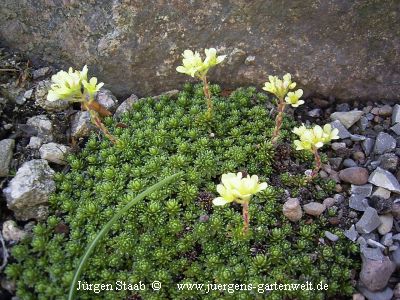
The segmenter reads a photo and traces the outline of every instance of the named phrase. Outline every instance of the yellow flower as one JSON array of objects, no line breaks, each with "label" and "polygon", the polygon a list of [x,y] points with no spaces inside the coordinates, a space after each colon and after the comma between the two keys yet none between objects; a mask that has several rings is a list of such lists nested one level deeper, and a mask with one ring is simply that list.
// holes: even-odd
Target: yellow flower
[{"label": "yellow flower", "polygon": [[82,86],[88,94],[92,96],[104,85],[101,83],[97,84],[97,78],[95,77],[91,78],[89,81],[87,76],[88,72],[88,67],[85,65],[81,71],[74,70],[71,68],[69,68],[68,72],[60,71],[56,74],[52,76],[52,84],[47,96],[47,100],[52,101],[63,99],[70,101],[76,102],[80,102],[84,101],[83,97]]},{"label": "yellow flower", "polygon": [[295,147],[296,145],[296,150],[311,150],[314,148],[321,148],[325,144],[329,142],[334,139],[338,139],[338,129],[332,129],[331,124],[326,124],[322,129],[318,124],[312,128],[308,129],[303,125],[299,127],[295,127],[293,130],[294,133],[300,137],[300,139],[294,141]]},{"label": "yellow flower", "polygon": [[287,94],[289,90],[294,89],[296,85],[296,83],[291,81],[291,75],[288,73],[283,76],[283,80],[280,79],[276,76],[269,76],[269,82],[266,82],[264,87],[263,88],[264,90],[269,92],[275,95],[280,99],[281,99]]},{"label": "yellow flower", "polygon": [[331,141],[332,140],[339,139],[338,132],[339,134],[339,130],[335,128],[333,130],[331,124],[326,124],[325,126],[324,124],[323,130],[325,135],[325,139],[324,142],[327,143]]},{"label": "yellow flower", "polygon": [[190,50],[185,50],[183,54],[182,66],[179,66],[176,68],[177,72],[183,73],[189,75],[193,77],[195,76],[200,77],[205,76],[209,69],[214,66],[220,63],[225,59],[226,55],[218,56],[216,54],[216,48],[205,49],[206,58],[203,62],[198,51],[194,52]]},{"label": "yellow flower", "polygon": [[292,106],[293,107],[297,107],[300,105],[304,104],[304,100],[300,100],[300,98],[303,94],[303,90],[301,89],[299,89],[294,92],[288,92],[286,97],[285,98],[286,103]]},{"label": "yellow flower", "polygon": [[89,94],[92,98],[94,96],[96,92],[100,90],[100,88],[105,84],[101,82],[98,85],[97,83],[97,79],[96,77],[92,77],[88,82],[85,80],[82,81],[82,83],[85,89]]},{"label": "yellow flower", "polygon": [[240,172],[236,174],[232,173],[223,174],[221,180],[222,184],[217,185],[217,191],[221,197],[218,197],[213,200],[213,204],[218,206],[227,204],[234,201],[239,203],[248,202],[253,194],[257,193],[267,188],[267,182],[259,183],[258,180],[259,180],[257,175],[249,176],[242,178],[242,173]]},{"label": "yellow flower", "polygon": [[226,57],[226,55],[217,56],[216,54],[217,52],[215,48],[214,48],[205,49],[205,51],[206,57],[203,64],[207,67],[207,71],[210,67],[212,67],[222,62]]},{"label": "yellow flower", "polygon": [[85,66],[82,71],[82,75],[80,71],[75,71],[70,67],[68,72],[60,71],[56,74],[52,76],[52,80],[53,84],[51,85],[51,89],[48,93],[47,100],[51,101],[55,101],[61,99],[67,99],[71,101],[80,101],[79,98],[81,95],[81,86],[82,76],[85,76],[87,73],[87,67]]}]

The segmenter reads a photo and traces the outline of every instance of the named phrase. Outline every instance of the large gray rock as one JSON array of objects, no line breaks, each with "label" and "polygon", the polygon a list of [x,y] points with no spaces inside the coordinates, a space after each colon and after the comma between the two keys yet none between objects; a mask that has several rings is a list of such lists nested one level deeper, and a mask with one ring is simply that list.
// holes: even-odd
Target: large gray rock
[{"label": "large gray rock", "polygon": [[14,211],[15,215],[18,220],[27,220],[32,218],[37,219],[42,219],[46,217],[47,211],[46,203],[48,202],[48,197],[55,189],[55,183],[53,179],[54,171],[49,166],[46,160],[40,159],[36,159],[24,163],[18,170],[16,175],[10,182],[7,188],[6,187],[3,191],[6,197],[8,207]]},{"label": "large gray rock", "polygon": [[0,141],[0,177],[4,177],[9,175],[9,168],[12,156],[13,156],[13,149],[15,144],[15,140],[13,139],[5,139]]},{"label": "large gray rock", "polygon": [[400,46],[398,42],[400,31],[397,0],[385,1],[384,5],[372,0],[339,1],[296,0],[272,1],[214,1],[206,5],[200,0],[191,1],[177,0],[171,5],[164,1],[98,1],[95,6],[91,1],[19,0],[3,0],[0,9],[0,34],[4,45],[24,51],[35,61],[39,59],[65,67],[73,66],[79,68],[86,64],[91,68],[91,73],[110,86],[116,96],[128,96],[133,90],[140,96],[157,94],[167,89],[176,88],[188,80],[187,76],[178,73],[174,70],[180,63],[182,51],[186,49],[201,50],[205,47],[215,47],[228,57],[225,63],[210,73],[211,81],[232,85],[262,85],[268,74],[292,73],[306,92],[317,92],[326,97],[332,95],[341,99],[396,99],[399,94],[399,56]]}]

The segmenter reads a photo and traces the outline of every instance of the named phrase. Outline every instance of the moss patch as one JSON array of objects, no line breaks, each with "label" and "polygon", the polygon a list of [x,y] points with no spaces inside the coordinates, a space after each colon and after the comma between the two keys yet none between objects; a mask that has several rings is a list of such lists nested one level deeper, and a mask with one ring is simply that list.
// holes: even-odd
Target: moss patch
[{"label": "moss patch", "polygon": [[[17,280],[17,295],[22,299],[65,299],[76,266],[88,243],[115,212],[146,187],[179,170],[186,172],[179,182],[155,193],[137,205],[111,229],[108,237],[103,240],[90,259],[81,281],[93,283],[114,283],[119,280],[129,283],[146,283],[146,291],[130,291],[76,292],[80,299],[264,299],[268,293],[270,299],[322,299],[327,296],[350,295],[353,290],[351,283],[351,269],[356,268],[359,262],[352,256],[358,249],[345,239],[340,230],[329,227],[324,216],[317,219],[306,218],[298,224],[291,223],[282,216],[284,188],[299,196],[304,188],[320,199],[332,192],[333,184],[320,180],[306,185],[298,175],[306,169],[312,167],[312,157],[295,153],[289,145],[286,151],[275,151],[269,141],[274,124],[265,106],[266,96],[255,92],[254,88],[238,89],[227,98],[221,97],[219,86],[212,86],[214,109],[213,121],[207,120],[204,97],[201,87],[187,85],[176,101],[165,97],[158,101],[151,99],[135,103],[133,109],[119,120],[106,119],[105,123],[120,141],[116,146],[93,135],[82,152],[69,158],[71,169],[67,174],[56,174],[57,190],[51,198],[52,214],[45,223],[39,224],[34,228],[34,235],[13,248],[13,256],[16,262],[8,267],[7,276]],[[215,187],[223,173],[240,171],[259,175],[260,180],[270,182],[270,187],[256,195],[250,203],[250,235],[244,237],[241,233],[242,226],[241,207],[234,204],[223,207],[213,207],[211,202],[216,194]],[[254,291],[218,291],[178,290],[176,283],[223,283],[254,284]],[[312,282],[315,288],[321,281],[329,286],[328,291],[277,291],[258,293],[257,284],[301,283]],[[291,144],[293,121],[286,119],[283,125],[282,136],[287,145]],[[326,229],[341,237],[337,243],[320,242]],[[160,281],[163,287],[156,293],[148,285],[154,280]],[[120,126],[119,121],[128,126]]]}]

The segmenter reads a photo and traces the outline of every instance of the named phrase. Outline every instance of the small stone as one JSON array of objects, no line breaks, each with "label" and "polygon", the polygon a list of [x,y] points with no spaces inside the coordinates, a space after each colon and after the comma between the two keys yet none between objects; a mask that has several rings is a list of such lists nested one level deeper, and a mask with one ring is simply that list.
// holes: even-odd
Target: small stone
[{"label": "small stone", "polygon": [[330,105],[329,101],[328,101],[324,99],[317,98],[313,98],[313,103],[318,107],[325,108],[329,106]]},{"label": "small stone", "polygon": [[391,212],[394,218],[399,219],[400,219],[400,202],[395,202],[392,204],[391,211]]},{"label": "small stone", "polygon": [[334,204],[335,206],[336,200],[333,198],[330,197],[325,199],[324,198],[323,203],[326,207],[327,208],[329,208],[333,206]]},{"label": "small stone", "polygon": [[41,138],[45,144],[46,143],[51,142],[53,139],[53,132],[52,123],[49,118],[45,115],[37,115],[39,116],[34,116],[28,119],[26,123],[29,126],[33,128],[37,131],[37,136]]},{"label": "small stone", "polygon": [[392,172],[397,170],[397,168],[399,161],[399,157],[394,153],[385,153],[379,157],[380,167],[386,170],[392,171]]},{"label": "small stone", "polygon": [[365,239],[361,236],[359,238],[358,236],[357,243],[358,245],[359,243],[360,247],[361,250],[366,249],[373,249],[371,248],[367,248],[367,243]]},{"label": "small stone", "polygon": [[24,96],[22,96],[26,99],[30,99],[31,98],[33,93],[33,89],[30,89],[24,92]]},{"label": "small stone", "polygon": [[366,138],[365,136],[357,134],[352,134],[350,138],[352,141],[356,142],[365,140]]},{"label": "small stone", "polygon": [[343,195],[339,194],[336,194],[332,197],[335,199],[336,203],[336,204],[340,204],[344,202],[345,198]]},{"label": "small stone", "polygon": [[255,62],[255,56],[247,56],[244,63],[246,64],[244,65],[253,65]]},{"label": "small stone", "polygon": [[357,167],[357,163],[352,159],[347,158],[347,160],[346,158],[343,162],[343,166],[347,168],[352,167]]},{"label": "small stone", "polygon": [[389,199],[391,194],[392,193],[388,190],[384,188],[380,187],[378,187],[374,192],[372,195],[372,196],[379,197],[385,199]]},{"label": "small stone", "polygon": [[396,104],[393,109],[392,114],[392,125],[397,124],[395,123],[400,123],[400,105],[398,104]]},{"label": "small stone", "polygon": [[52,162],[58,164],[65,165],[67,164],[66,157],[71,151],[71,148],[67,146],[61,144],[53,143],[48,143],[42,145],[39,150],[40,155],[42,159],[46,159],[47,161]]},{"label": "small stone", "polygon": [[53,179],[54,171],[49,166],[46,160],[40,159],[36,159],[24,163],[18,170],[15,176],[9,183],[8,187],[3,190],[3,192],[6,197],[8,208],[14,211],[15,215],[18,220],[28,220],[32,218],[37,219],[42,219],[47,216],[48,210],[46,206],[49,196],[55,189],[55,183]]},{"label": "small stone", "polygon": [[332,157],[334,158],[330,158],[329,161],[330,164],[334,170],[338,170],[343,160],[343,158],[339,157]]},{"label": "small stone", "polygon": [[354,294],[353,293],[352,300],[365,300],[365,298],[362,294],[358,293]]},{"label": "small stone", "polygon": [[400,269],[400,247],[398,247],[398,248],[391,252],[390,257],[393,262],[394,262],[398,269],[399,267]]},{"label": "small stone", "polygon": [[385,246],[378,242],[372,239],[368,239],[367,242],[368,245],[374,248],[379,248],[383,250],[387,249],[386,248]]},{"label": "small stone", "polygon": [[349,229],[344,231],[344,235],[349,239],[354,242],[357,240],[359,234],[358,233],[355,228],[355,227],[354,223]]},{"label": "small stone", "polygon": [[322,114],[322,112],[320,108],[316,108],[314,109],[313,109],[309,111],[308,111],[307,115],[313,118],[317,118],[321,116]]},{"label": "small stone", "polygon": [[94,129],[94,127],[91,122],[89,112],[85,111],[79,111],[75,114],[74,114],[71,120],[71,134],[74,138],[78,138],[88,136],[90,132]]},{"label": "small stone", "polygon": [[128,111],[132,108],[133,104],[138,101],[138,97],[136,95],[132,94],[130,96],[119,105],[114,114],[114,117],[117,118],[121,116],[124,113]]},{"label": "small stone", "polygon": [[369,197],[371,195],[373,186],[371,185],[373,184],[357,185],[353,185],[352,183],[351,188],[351,193],[353,194],[360,195],[365,197]]},{"label": "small stone", "polygon": [[363,287],[359,287],[359,289],[368,300],[391,300],[393,296],[393,291],[391,288],[387,287],[381,291],[373,292]]},{"label": "small stone", "polygon": [[46,76],[50,74],[51,72],[51,68],[47,67],[43,67],[32,71],[32,78],[35,80]]},{"label": "small stone", "polygon": [[395,265],[386,255],[382,261],[372,260],[362,256],[362,266],[360,274],[360,279],[367,289],[371,291],[378,291],[386,287],[391,276],[395,269]]},{"label": "small stone", "polygon": [[363,256],[368,259],[378,261],[382,261],[384,257],[384,256],[381,249],[376,247],[377,248],[370,248],[365,245],[361,244],[360,246],[360,250]]},{"label": "small stone", "polygon": [[377,167],[375,171],[370,175],[368,181],[376,186],[385,188],[393,192],[400,193],[400,184],[394,175],[390,172],[379,167]]},{"label": "small stone", "polygon": [[325,237],[331,241],[334,242],[338,241],[339,237],[336,235],[328,231],[325,231]]},{"label": "small stone", "polygon": [[384,235],[391,231],[391,230],[393,226],[393,217],[391,214],[388,214],[384,215],[380,215],[379,217],[381,221],[381,225],[378,228],[378,232],[382,235]]},{"label": "small stone", "polygon": [[97,93],[95,97],[95,100],[105,108],[110,111],[114,111],[118,103],[117,99],[116,98],[112,93],[111,91],[107,89],[101,88]]},{"label": "small stone", "polygon": [[341,112],[348,112],[350,110],[350,106],[349,104],[345,102],[346,103],[341,103],[337,105],[336,106],[336,111]]},{"label": "small stone", "polygon": [[397,135],[400,136],[400,123],[398,123],[393,126],[389,128]]},{"label": "small stone", "polygon": [[381,107],[380,106],[378,113],[381,116],[386,117],[391,116],[393,109],[390,105],[385,105]]},{"label": "small stone", "polygon": [[371,138],[366,138],[362,143],[361,145],[364,151],[367,156],[372,152],[375,142],[375,140]]},{"label": "small stone", "polygon": [[385,214],[390,212],[391,210],[392,205],[392,201],[389,197],[389,199],[385,199],[377,196],[371,196],[368,201],[369,206],[370,206],[376,209],[379,214]]},{"label": "small stone", "polygon": [[392,238],[393,240],[400,241],[400,233],[393,235]]},{"label": "small stone", "polygon": [[343,124],[338,120],[337,120],[330,123],[332,127],[338,129],[339,133],[338,134],[339,138],[343,139],[348,138],[351,136],[351,135]]},{"label": "small stone", "polygon": [[340,171],[339,173],[339,177],[342,181],[358,185],[362,185],[367,183],[368,181],[368,170],[364,168],[360,167],[350,167],[352,168],[347,168]]},{"label": "small stone", "polygon": [[344,149],[346,148],[346,144],[343,142],[334,142],[331,144],[331,148],[335,151],[339,151],[338,150]]},{"label": "small stone", "polygon": [[283,213],[290,221],[295,222],[299,221],[302,217],[303,213],[298,198],[290,198],[284,203],[283,208]]},{"label": "small stone", "polygon": [[375,209],[371,207],[367,207],[363,215],[360,219],[356,224],[356,230],[360,233],[369,233],[371,232],[380,226],[382,222],[381,221]]},{"label": "small stone", "polygon": [[303,206],[305,213],[314,216],[318,216],[322,214],[325,211],[326,207],[325,205],[317,202],[311,202]]},{"label": "small stone", "polygon": [[[152,97],[153,99],[157,101],[164,97],[172,99],[176,98],[179,94],[180,93],[179,90],[173,89],[175,90],[170,90],[162,93],[162,94],[155,96]],[[143,99],[142,97],[141,99]]]},{"label": "small stone", "polygon": [[32,136],[30,139],[29,144],[27,146],[28,148],[35,149],[39,149],[42,144],[43,144],[43,140],[42,139],[38,137]]},{"label": "small stone", "polygon": [[398,283],[397,283],[395,287],[393,292],[394,292],[393,296],[395,297],[393,298],[400,298],[400,282]]},{"label": "small stone", "polygon": [[3,223],[2,234],[4,238],[5,241],[19,241],[25,237],[27,233],[23,230],[19,229],[15,221],[11,220],[8,220]]},{"label": "small stone", "polygon": [[357,151],[353,153],[352,156],[354,160],[361,162],[365,160],[365,154],[361,151]]},{"label": "small stone", "polygon": [[362,131],[365,131],[369,124],[369,120],[365,117],[364,116],[360,118],[359,122],[359,126]]},{"label": "small stone", "polygon": [[5,177],[9,175],[9,169],[11,161],[13,155],[13,151],[15,144],[15,140],[13,139],[4,139],[0,141],[0,177]]},{"label": "small stone", "polygon": [[358,216],[357,212],[354,211],[350,211],[348,214],[349,218],[354,219],[358,217]]},{"label": "small stone", "polygon": [[70,106],[70,102],[65,100],[61,100],[51,101],[47,100],[48,91],[49,91],[52,84],[50,80],[45,80],[40,82],[39,82],[36,88],[35,93],[35,103],[39,106],[47,111],[55,112],[59,112],[64,110],[68,108]]},{"label": "small stone", "polygon": [[382,154],[384,153],[393,151],[396,147],[396,141],[391,135],[384,132],[380,132],[377,137],[376,140],[374,148],[374,153],[377,154]]},{"label": "small stone", "polygon": [[353,194],[349,199],[349,207],[355,210],[360,211],[364,211],[369,207],[367,199],[362,195]]},{"label": "small stone", "polygon": [[199,222],[207,222],[209,220],[209,216],[207,215],[201,215],[199,218]]},{"label": "small stone", "polygon": [[336,112],[332,114],[330,116],[333,121],[337,120],[339,121],[348,129],[359,120],[364,113],[363,111],[358,111],[354,110],[356,111],[340,112]]},{"label": "small stone", "polygon": [[381,245],[382,244],[385,246],[389,247],[393,245],[393,234],[390,232],[386,234],[382,237],[381,241]]}]

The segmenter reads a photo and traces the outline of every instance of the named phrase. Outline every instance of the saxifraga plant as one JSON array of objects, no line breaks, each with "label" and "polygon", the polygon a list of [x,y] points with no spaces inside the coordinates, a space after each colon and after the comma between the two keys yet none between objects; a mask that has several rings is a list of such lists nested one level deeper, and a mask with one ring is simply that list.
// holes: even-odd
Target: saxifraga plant
[{"label": "saxifraga plant", "polygon": [[297,107],[300,105],[304,104],[304,100],[299,99],[303,94],[303,90],[299,89],[294,92],[290,92],[290,90],[294,89],[296,85],[296,82],[292,82],[290,73],[288,73],[283,76],[283,79],[280,79],[276,76],[269,76],[269,82],[266,82],[263,88],[264,90],[273,94],[277,97],[278,101],[277,113],[275,121],[275,125],[272,137],[272,142],[274,145],[278,142],[279,135],[283,120],[283,116],[285,108],[287,104],[291,105],[293,107]]},{"label": "saxifraga plant", "polygon": [[74,70],[70,67],[67,73],[63,70],[52,76],[52,84],[47,96],[48,101],[66,100],[72,102],[77,102],[81,103],[81,107],[85,110],[89,111],[92,123],[102,131],[107,138],[114,143],[116,143],[116,139],[108,130],[104,125],[99,116],[109,116],[112,114],[94,99],[95,95],[105,83],[97,83],[97,78],[93,77],[88,80],[88,69],[86,64],[81,71]]},{"label": "saxifraga plant", "polygon": [[294,141],[297,150],[303,150],[310,151],[313,153],[315,160],[315,166],[310,176],[311,179],[315,177],[318,173],[321,167],[321,158],[319,154],[318,149],[322,147],[328,143],[332,140],[339,139],[338,133],[339,133],[338,129],[334,128],[333,130],[330,124],[326,124],[322,129],[319,125],[316,125],[312,128],[307,128],[303,125],[299,127],[294,128],[293,132],[301,138]]},{"label": "saxifraga plant", "polygon": [[257,175],[243,177],[242,172],[238,172],[237,174],[231,173],[223,174],[221,180],[221,184],[217,184],[217,192],[221,195],[213,200],[213,204],[217,206],[222,206],[226,204],[232,202],[236,202],[242,205],[243,224],[244,223],[243,229],[243,233],[246,234],[248,233],[249,225],[249,203],[253,195],[261,191],[266,189],[269,185],[265,182],[259,183],[258,180],[259,180]]},{"label": "saxifraga plant", "polygon": [[203,62],[198,51],[194,52],[190,50],[185,50],[183,54],[182,66],[179,66],[176,68],[177,72],[186,74],[192,77],[197,77],[202,81],[204,94],[206,98],[207,106],[208,117],[211,118],[212,114],[213,107],[212,102],[211,95],[207,78],[207,74],[210,68],[222,62],[226,57],[226,55],[217,56],[217,52],[215,48],[210,48],[205,50],[206,57]]},{"label": "saxifraga plant", "polygon": [[[238,89],[227,98],[217,95],[218,86],[210,85],[215,108],[212,125],[213,135],[209,133],[210,123],[200,115],[205,100],[201,85],[191,86],[185,84],[185,90],[180,92],[175,102],[164,96],[160,100],[148,99],[135,102],[131,111],[122,115],[121,119],[105,118],[104,123],[119,142],[114,145],[93,133],[82,152],[68,157],[71,168],[69,172],[55,174],[57,190],[49,199],[51,213],[47,220],[36,225],[33,234],[12,248],[12,261],[6,269],[7,278],[16,280],[17,294],[20,300],[53,299],[65,299],[77,266],[87,246],[114,214],[135,198],[137,194],[158,181],[182,170],[184,174],[177,181],[155,192],[136,204],[116,222],[112,225],[108,236],[99,243],[89,259],[81,280],[90,283],[114,283],[119,280],[129,283],[143,282],[146,286],[146,290],[79,291],[77,297],[82,300],[142,298],[147,300],[160,299],[298,299],[305,300],[350,295],[354,291],[350,275],[352,268],[358,268],[357,246],[346,239],[341,231],[332,227],[324,216],[313,220],[312,225],[303,220],[293,225],[282,214],[282,198],[285,185],[276,186],[269,180],[280,175],[280,171],[272,168],[275,149],[266,143],[274,125],[265,106],[265,97],[260,98],[254,88]],[[213,209],[212,202],[217,195],[216,187],[222,175],[233,170],[260,175],[260,182],[268,182],[267,188],[253,195],[249,207],[250,221],[249,234],[243,235],[242,207],[235,202],[221,209]],[[330,284],[328,291],[236,291],[232,293],[215,289],[210,291],[178,290],[177,284],[198,283],[240,284],[245,283],[304,283],[305,281]],[[326,229],[340,236],[338,242],[319,243]],[[292,121],[288,118],[282,122],[281,134],[291,139]],[[150,288],[150,283],[155,280],[162,282],[162,289],[156,292]],[[313,161],[311,156],[303,161],[305,165],[311,165]],[[126,124],[127,128],[118,127],[119,122]]]}]

